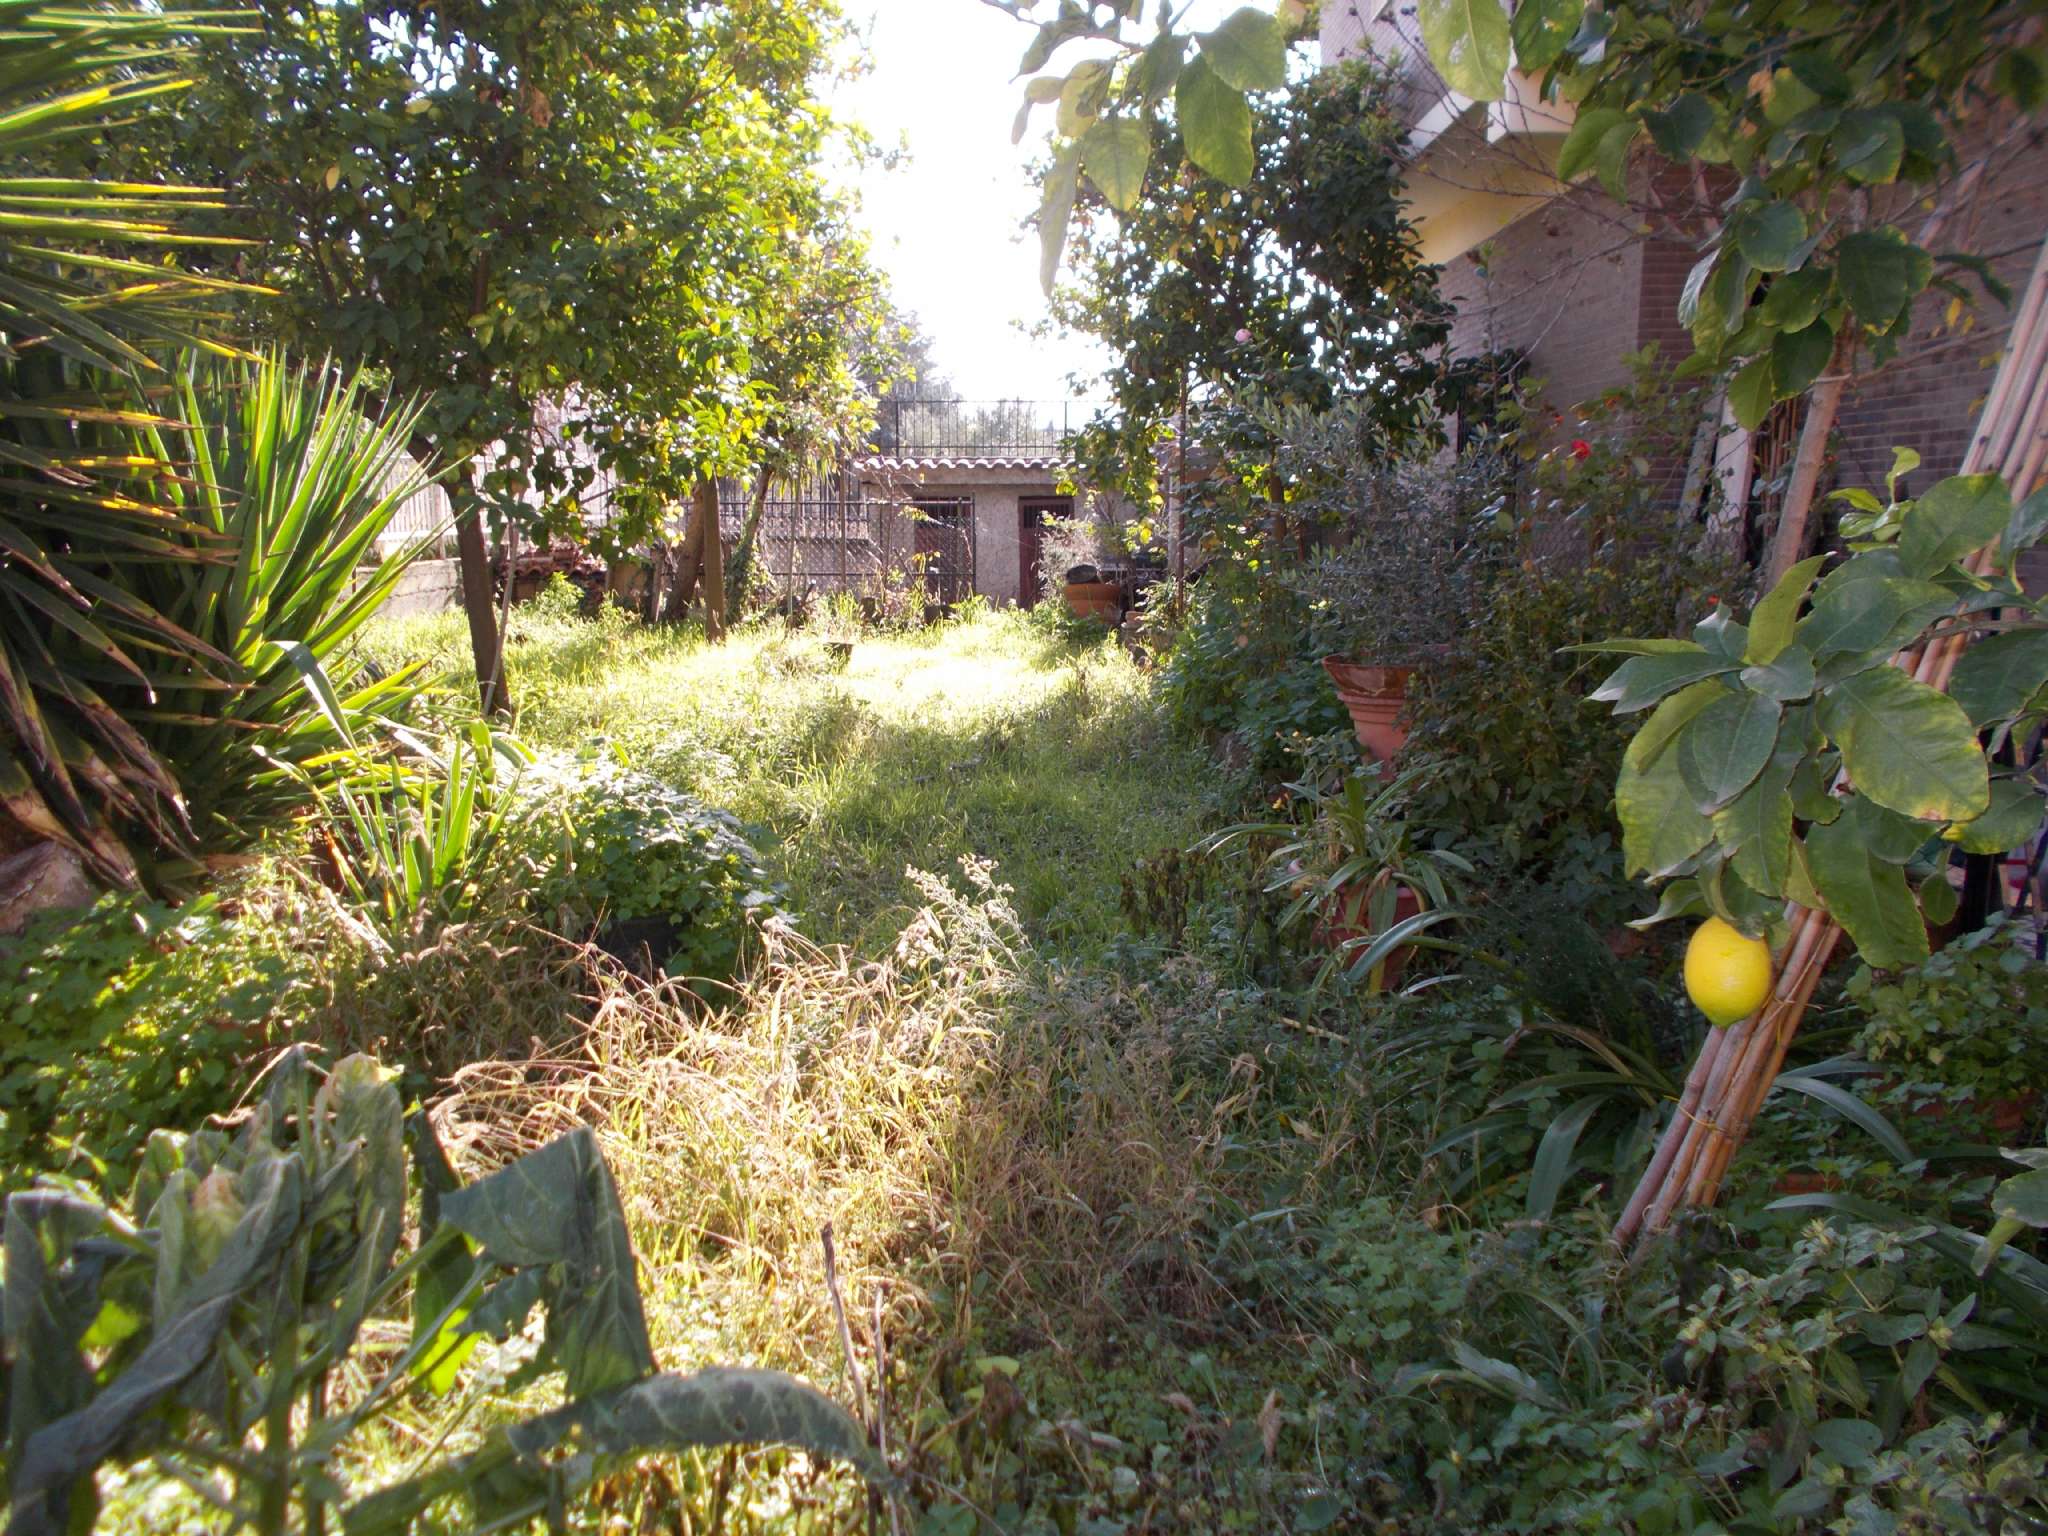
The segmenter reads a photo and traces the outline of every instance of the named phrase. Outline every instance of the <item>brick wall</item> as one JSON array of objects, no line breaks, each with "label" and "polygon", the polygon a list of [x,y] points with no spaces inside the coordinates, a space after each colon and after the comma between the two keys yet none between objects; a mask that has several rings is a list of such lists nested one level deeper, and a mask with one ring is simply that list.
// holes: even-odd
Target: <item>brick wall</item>
[{"label": "brick wall", "polygon": [[[1949,297],[1930,293],[1917,306],[1912,331],[1898,361],[1851,386],[1838,419],[1835,484],[1879,487],[1892,461],[1892,446],[1912,447],[1922,455],[1923,467],[1906,483],[1909,491],[1921,490],[1958,469],[2010,327],[2011,311],[1980,292],[1973,279],[1967,286],[1977,301],[1955,326],[1948,323]],[[2019,300],[2048,225],[2048,142],[2037,124],[1999,143],[1982,189],[1965,219],[1950,226],[1936,243],[1938,250],[1965,250],[1993,258],[1994,269]],[[1911,233],[1918,221],[1908,216],[1902,224]],[[1962,151],[1966,159],[1977,151],[1967,144]]]}]

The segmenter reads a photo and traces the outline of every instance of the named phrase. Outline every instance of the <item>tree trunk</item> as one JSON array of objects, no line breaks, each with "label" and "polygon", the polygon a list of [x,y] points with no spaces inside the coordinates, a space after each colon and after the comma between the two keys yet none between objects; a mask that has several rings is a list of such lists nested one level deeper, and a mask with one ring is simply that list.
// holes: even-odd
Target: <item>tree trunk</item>
[{"label": "tree trunk", "polygon": [[675,569],[664,612],[666,622],[679,622],[687,615],[703,571],[704,529],[700,503],[694,498],[682,541],[675,558]]},{"label": "tree trunk", "polygon": [[698,483],[695,493],[697,519],[702,529],[702,577],[704,588],[705,627],[707,639],[716,641],[722,638],[726,627],[726,595],[723,546],[720,534],[718,490],[716,480],[706,479]]},{"label": "tree trunk", "polygon": [[755,553],[759,527],[764,515],[772,478],[770,470],[765,467],[759,471],[747,516],[736,543],[728,587],[731,600],[743,606],[754,582],[753,573],[757,558]]},{"label": "tree trunk", "polygon": [[[481,708],[486,717],[508,713],[502,683],[502,643],[495,610],[490,563],[482,517],[482,504],[470,479],[458,476],[449,485],[456,507],[455,526],[463,605],[470,633]],[[473,460],[468,471],[473,476],[476,466]]]}]

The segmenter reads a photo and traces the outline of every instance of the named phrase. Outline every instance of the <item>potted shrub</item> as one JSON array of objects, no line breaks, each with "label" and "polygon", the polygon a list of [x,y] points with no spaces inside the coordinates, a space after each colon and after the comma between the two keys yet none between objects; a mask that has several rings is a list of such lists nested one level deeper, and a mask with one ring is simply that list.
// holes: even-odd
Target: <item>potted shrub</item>
[{"label": "potted shrub", "polygon": [[1097,619],[1113,627],[1121,623],[1123,610],[1121,585],[1116,582],[1103,580],[1097,568],[1091,564],[1080,564],[1068,569],[1063,586],[1063,599],[1070,614],[1077,619]]},{"label": "potted shrub", "polygon": [[1359,742],[1376,761],[1392,759],[1407,737],[1404,719],[1410,680],[1419,664],[1445,655],[1465,615],[1467,506],[1492,461],[1482,459],[1456,466],[1400,466],[1344,476],[1340,485],[1320,494],[1323,500],[1338,499],[1339,543],[1314,555],[1297,569],[1291,583],[1309,606],[1324,655],[1323,665],[1353,721]]},{"label": "potted shrub", "polygon": [[1384,782],[1371,769],[1352,771],[1332,791],[1313,781],[1288,784],[1296,814],[1288,819],[1236,825],[1200,845],[1207,851],[1269,842],[1267,891],[1293,895],[1278,922],[1283,930],[1308,920],[1314,937],[1332,952],[1318,973],[1319,986],[1338,970],[1376,992],[1394,988],[1426,931],[1457,915],[1461,878],[1472,873],[1472,864],[1454,851],[1420,846],[1406,812],[1408,798],[1431,769],[1419,766]]}]

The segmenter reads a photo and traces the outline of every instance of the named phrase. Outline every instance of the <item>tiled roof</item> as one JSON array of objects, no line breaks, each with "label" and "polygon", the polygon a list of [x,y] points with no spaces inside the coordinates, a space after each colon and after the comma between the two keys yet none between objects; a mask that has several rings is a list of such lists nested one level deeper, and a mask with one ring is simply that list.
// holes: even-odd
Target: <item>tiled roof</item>
[{"label": "tiled roof", "polygon": [[853,468],[864,473],[958,471],[1023,471],[1052,472],[1065,467],[1069,461],[1059,454],[1021,455],[996,455],[960,454],[909,456],[869,455],[853,460]]}]

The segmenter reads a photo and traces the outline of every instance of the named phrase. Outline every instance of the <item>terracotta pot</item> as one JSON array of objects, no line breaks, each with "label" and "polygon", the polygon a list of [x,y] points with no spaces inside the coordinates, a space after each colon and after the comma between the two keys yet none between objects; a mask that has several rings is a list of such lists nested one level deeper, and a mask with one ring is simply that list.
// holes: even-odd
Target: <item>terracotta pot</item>
[{"label": "terracotta pot", "polygon": [[1119,624],[1122,618],[1122,594],[1120,585],[1113,582],[1068,582],[1064,588],[1064,599],[1070,613],[1077,618],[1099,620],[1111,626]]},{"label": "terracotta pot", "polygon": [[1813,1170],[1800,1169],[1784,1171],[1775,1182],[1774,1189],[1779,1196],[1790,1196],[1837,1191],[1842,1187],[1840,1179],[1834,1175]]},{"label": "terracotta pot", "polygon": [[[1333,912],[1326,913],[1316,926],[1315,935],[1318,941],[1333,949],[1352,941],[1368,937],[1373,930],[1366,926],[1362,909],[1367,893],[1364,882],[1344,886],[1336,895]],[[1413,955],[1413,947],[1404,945],[1392,950],[1385,958],[1383,981],[1388,990],[1397,988],[1406,965]],[[1419,914],[1423,909],[1420,899],[1409,886],[1397,884],[1393,925]]]},{"label": "terracotta pot", "polygon": [[1405,705],[1408,682],[1413,669],[1405,666],[1383,666],[1326,656],[1322,663],[1352,719],[1359,742],[1374,758],[1385,762],[1397,756],[1409,734],[1401,719]]}]

